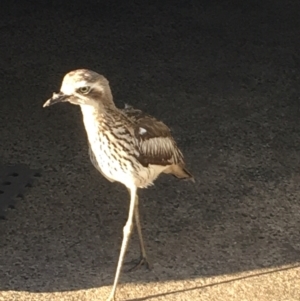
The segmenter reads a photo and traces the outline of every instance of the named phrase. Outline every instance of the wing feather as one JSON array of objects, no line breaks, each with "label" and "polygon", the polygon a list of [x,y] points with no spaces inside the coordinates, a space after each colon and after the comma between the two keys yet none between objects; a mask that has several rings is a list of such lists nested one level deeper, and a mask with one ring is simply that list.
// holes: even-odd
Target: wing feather
[{"label": "wing feather", "polygon": [[134,135],[137,141],[137,145],[140,155],[139,160],[142,165],[147,166],[150,164],[168,166],[166,165],[179,164],[183,164],[183,156],[171,134],[170,130],[163,122],[159,121],[153,117],[131,107],[127,106],[121,111],[132,121],[134,129]]}]

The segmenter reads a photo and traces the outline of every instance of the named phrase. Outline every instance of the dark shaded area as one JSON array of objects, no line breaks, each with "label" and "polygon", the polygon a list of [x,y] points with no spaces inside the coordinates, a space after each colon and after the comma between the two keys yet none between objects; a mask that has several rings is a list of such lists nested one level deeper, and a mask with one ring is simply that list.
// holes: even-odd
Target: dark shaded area
[{"label": "dark shaded area", "polygon": [[[299,170],[300,154],[299,102],[299,15],[300,3],[296,1],[252,1],[154,2],[147,4],[87,0],[79,3],[52,1],[47,4],[31,1],[11,1],[0,12],[1,57],[0,64],[1,105],[0,135],[2,140],[0,151],[4,163],[25,163],[34,168],[41,168],[44,175],[28,197],[9,217],[9,221],[0,221],[0,290],[59,291],[88,288],[111,284],[119,251],[123,226],[127,213],[126,192],[121,186],[109,183],[94,170],[88,159],[86,139],[79,111],[67,105],[58,106],[54,109],[43,110],[42,105],[59,87],[63,75],[73,69],[89,68],[103,74],[109,79],[117,105],[122,106],[126,102],[161,119],[170,126],[197,181],[195,185],[164,177],[158,180],[155,187],[141,192],[143,223],[150,256],[155,264],[154,272],[148,273],[143,270],[121,276],[123,282],[183,279],[231,273],[298,262],[300,258],[300,236]],[[135,257],[139,253],[136,236],[132,242],[127,258]]]},{"label": "dark shaded area", "polygon": [[37,171],[31,170],[26,166],[21,164],[19,165],[0,165],[0,219],[4,219],[8,209],[14,209],[17,202],[21,199],[26,188],[32,187],[32,184],[35,179],[42,175]]}]

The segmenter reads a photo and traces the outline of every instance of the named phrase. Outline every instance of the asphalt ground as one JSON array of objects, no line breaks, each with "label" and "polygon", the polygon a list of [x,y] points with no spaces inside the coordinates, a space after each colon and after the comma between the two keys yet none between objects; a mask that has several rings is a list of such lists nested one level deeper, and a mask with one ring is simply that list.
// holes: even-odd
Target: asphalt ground
[{"label": "asphalt ground", "polygon": [[[300,154],[299,100],[299,40],[300,26],[298,1],[226,1],[127,3],[89,0],[79,3],[53,1],[45,3],[28,1],[3,3],[0,12],[0,98],[0,163],[5,164],[23,163],[34,169],[40,169],[42,175],[0,224],[0,300],[36,301],[53,300],[105,300],[112,285],[122,237],[122,229],[127,217],[129,196],[123,185],[110,183],[95,170],[89,161],[86,137],[79,108],[64,103],[44,110],[41,105],[59,88],[64,74],[76,68],[89,68],[109,78],[116,104],[122,108],[125,102],[159,118],[169,125],[186,158],[187,165],[196,178],[195,184],[162,175],[150,189],[140,191],[140,208],[147,250],[154,267],[150,272],[143,268],[133,273],[122,273],[116,300],[281,300],[300,300],[300,234],[299,172]],[[139,255],[137,236],[135,232],[125,260],[130,261]]]}]

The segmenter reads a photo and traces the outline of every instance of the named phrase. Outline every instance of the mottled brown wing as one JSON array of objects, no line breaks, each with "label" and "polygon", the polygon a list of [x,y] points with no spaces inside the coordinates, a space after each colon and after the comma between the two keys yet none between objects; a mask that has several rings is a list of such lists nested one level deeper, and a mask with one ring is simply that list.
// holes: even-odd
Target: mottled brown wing
[{"label": "mottled brown wing", "polygon": [[161,165],[165,165],[178,164],[183,162],[183,156],[176,144],[172,136],[169,128],[162,122],[147,114],[146,114],[139,110],[133,109],[132,107],[126,106],[123,112],[132,122],[134,126],[134,134],[138,142],[138,146],[140,155],[139,160],[142,165],[147,166],[150,164]]}]

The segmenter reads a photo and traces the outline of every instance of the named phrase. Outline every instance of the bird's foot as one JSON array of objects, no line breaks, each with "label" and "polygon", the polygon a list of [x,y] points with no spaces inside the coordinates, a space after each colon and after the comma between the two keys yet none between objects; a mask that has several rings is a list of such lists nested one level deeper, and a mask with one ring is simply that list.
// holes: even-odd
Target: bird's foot
[{"label": "bird's foot", "polygon": [[146,257],[141,256],[139,260],[135,260],[125,264],[133,264],[133,267],[129,268],[127,271],[127,272],[131,272],[136,270],[140,268],[142,266],[146,266],[147,269],[150,270],[152,269],[152,265],[148,260]]}]

